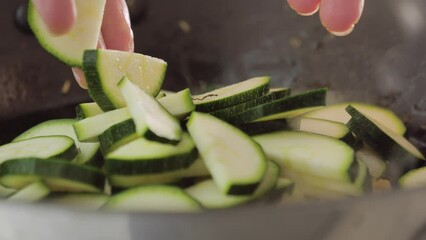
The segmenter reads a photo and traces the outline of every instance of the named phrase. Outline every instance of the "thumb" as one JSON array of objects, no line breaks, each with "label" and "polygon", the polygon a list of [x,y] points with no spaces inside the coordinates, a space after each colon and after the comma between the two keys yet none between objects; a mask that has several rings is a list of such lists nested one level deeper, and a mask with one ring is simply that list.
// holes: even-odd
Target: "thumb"
[{"label": "thumb", "polygon": [[33,3],[36,9],[41,16],[51,33],[57,35],[61,35],[67,33],[72,27],[75,21],[76,17],[76,8],[74,0],[32,0]]}]

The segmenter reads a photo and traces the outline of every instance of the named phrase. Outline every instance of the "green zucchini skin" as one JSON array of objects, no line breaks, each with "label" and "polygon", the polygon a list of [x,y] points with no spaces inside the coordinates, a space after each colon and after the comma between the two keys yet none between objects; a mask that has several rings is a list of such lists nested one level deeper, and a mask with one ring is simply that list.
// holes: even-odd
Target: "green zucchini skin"
[{"label": "green zucchini skin", "polygon": [[279,90],[271,92],[270,92],[264,95],[233,106],[217,110],[218,111],[210,112],[210,114],[223,120],[227,121],[227,119],[236,114],[244,111],[250,108],[263,104],[280,99],[288,97],[290,93],[290,89],[281,89],[283,90]]},{"label": "green zucchini skin", "polygon": [[78,105],[75,107],[76,117],[77,120],[81,120],[85,118],[95,116],[103,113],[103,112],[100,108],[95,102],[90,102],[92,103],[82,103]]},{"label": "green zucchini skin", "polygon": [[105,176],[95,168],[83,165],[78,165],[70,163],[58,158],[43,159],[37,158],[24,158],[20,159],[15,159],[4,162],[0,167],[0,183],[7,186],[1,179],[6,176],[10,175],[29,176],[36,176],[42,178],[54,178],[70,180],[92,186],[100,191],[103,189],[105,181]]},{"label": "green zucchini skin", "polygon": [[116,174],[117,175],[137,175],[144,174],[161,173],[175,170],[184,169],[190,166],[197,159],[198,153],[194,147],[189,153],[184,153],[171,156],[167,157],[157,158],[158,159],[153,158],[148,160],[142,160],[124,161],[126,160],[108,158],[105,162],[105,171],[110,175]]},{"label": "green zucchini skin", "polygon": [[264,104],[248,109],[240,113],[235,114],[228,119],[228,122],[234,125],[243,124],[251,122],[266,116],[282,112],[308,107],[321,106],[325,105],[327,91],[326,87],[310,91],[297,95],[292,96],[287,98],[280,99]]},{"label": "green zucchini skin", "polygon": [[278,131],[288,130],[291,128],[290,127],[286,119],[279,119],[275,120],[271,120],[258,122],[252,122],[239,125],[237,125],[237,127],[247,134],[251,136],[261,134],[273,132]]},{"label": "green zucchini skin", "polygon": [[128,119],[111,127],[98,136],[98,138],[101,148],[102,153],[105,155],[110,152],[127,143],[137,138],[138,136],[136,133],[136,127],[132,119]]},{"label": "green zucchini skin", "polygon": [[[249,79],[245,81],[230,85],[199,95],[193,97],[194,102],[196,106],[195,110],[199,112],[212,112],[221,109],[225,108],[245,102],[255,98],[258,98],[268,93],[269,89],[270,77],[256,77],[258,78]],[[218,99],[213,101],[207,101],[211,96],[215,97],[220,96],[220,91],[226,88],[226,89],[237,88],[246,82],[254,81],[259,80],[263,82],[257,86],[253,88],[247,89],[243,89],[246,91],[239,92],[227,97]]]},{"label": "green zucchini skin", "polygon": [[98,57],[98,50],[85,50],[83,57],[83,61],[84,71],[86,79],[90,79],[90,81],[87,81],[88,87],[88,92],[91,97],[99,106],[104,112],[116,109],[114,105],[110,100],[104,93],[104,91],[100,77],[97,67]]},{"label": "green zucchini skin", "polygon": [[[416,153],[411,152],[402,146],[394,139],[390,136],[391,132],[387,133],[383,130],[374,122],[365,116],[355,108],[350,105],[345,109],[352,117],[347,124],[347,125],[356,136],[370,146],[381,156],[387,161],[389,165],[386,171],[385,175],[389,177],[391,181],[394,181],[409,170],[424,164],[424,158],[416,148]],[[411,144],[401,136],[397,136],[407,144]]]}]

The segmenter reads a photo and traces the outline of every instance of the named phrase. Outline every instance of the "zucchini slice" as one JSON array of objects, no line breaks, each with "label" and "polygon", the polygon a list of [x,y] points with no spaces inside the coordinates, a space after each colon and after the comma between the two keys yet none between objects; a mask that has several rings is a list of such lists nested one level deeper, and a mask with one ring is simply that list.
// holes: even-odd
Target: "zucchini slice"
[{"label": "zucchini slice", "polygon": [[130,175],[109,175],[108,180],[111,186],[115,187],[124,188],[133,187],[146,184],[167,184],[171,183],[176,182],[184,178],[199,177],[206,177],[210,176],[210,174],[201,158],[198,158],[195,162],[191,164],[188,168],[179,170],[171,171],[163,173],[150,174]]},{"label": "zucchini slice", "polygon": [[28,11],[28,22],[35,36],[43,48],[61,61],[67,64],[67,65],[80,67],[82,66],[83,54],[86,49],[96,49],[100,33],[106,0],[75,0],[76,10],[78,13],[75,24],[70,32],[60,36],[56,36],[49,31],[46,25],[31,1],[30,0]]},{"label": "zucchini slice", "polygon": [[290,130],[290,126],[287,120],[285,119],[276,119],[278,120],[273,120],[257,122],[252,122],[239,125],[237,125],[237,127],[247,134],[250,135],[255,135],[273,132],[277,131]]},{"label": "zucchini slice", "polygon": [[192,96],[189,89],[188,88],[183,90],[176,93],[167,94],[167,95],[157,100],[168,112],[174,116],[179,119],[183,119],[187,117],[189,114],[195,110],[195,104],[193,103]]},{"label": "zucchini slice", "polygon": [[293,130],[315,133],[323,135],[332,137],[343,141],[352,146],[356,146],[356,141],[351,131],[345,124],[338,122],[320,119],[297,117],[298,118],[289,119],[288,121]]},{"label": "zucchini slice", "polygon": [[399,180],[399,186],[404,189],[412,189],[424,187],[426,186],[426,167],[420,167],[422,168],[415,169],[408,172],[402,176]]},{"label": "zucchini slice", "polygon": [[95,168],[84,165],[78,165],[70,163],[58,158],[45,159],[35,158],[21,158],[5,161],[0,167],[0,183],[6,187],[20,189],[36,181],[43,180],[50,190],[54,191],[69,192],[101,192],[104,186],[105,178],[103,174]]},{"label": "zucchini slice", "polygon": [[188,130],[196,145],[199,152],[214,180],[223,193],[231,195],[249,195],[253,193],[262,179],[265,173],[267,163],[265,155],[261,147],[242,131],[235,127],[213,116],[203,113],[193,112],[190,117],[187,126]]},{"label": "zucchini slice", "polygon": [[99,143],[88,143],[80,142],[77,137],[74,130],[73,125],[79,120],[73,119],[55,119],[43,122],[29,129],[15,138],[13,141],[14,142],[40,136],[47,136],[62,135],[67,136],[73,139],[76,146],[79,150],[79,153],[75,162],[81,164],[91,163],[95,162],[98,156],[99,152]]},{"label": "zucchini slice", "polygon": [[77,122],[73,125],[74,129],[79,141],[90,142],[97,142],[98,138],[97,137],[110,127],[126,120],[131,119],[131,116],[127,108],[119,109],[107,112],[91,117],[86,118]]},{"label": "zucchini slice", "polygon": [[147,128],[150,130],[156,135],[161,138],[176,142],[180,140],[182,136],[182,130],[179,121],[174,117],[153,97],[148,94],[142,89],[133,83],[127,78],[123,77],[118,84],[118,87],[126,102],[130,113],[136,125],[136,132],[141,136],[145,135]]},{"label": "zucchini slice", "polygon": [[409,169],[411,169],[416,166],[422,161],[422,163],[425,159],[421,152],[404,137],[388,129],[377,121],[360,112],[353,106],[349,105],[346,110],[352,117],[350,121],[347,124],[348,126],[355,135],[367,144],[382,157],[391,164],[388,168],[388,172],[390,179],[396,176],[398,177]]},{"label": "zucchini slice", "polygon": [[367,167],[369,173],[372,177],[377,179],[378,178],[383,177],[386,171],[387,166],[386,161],[371,149],[368,145],[365,145],[355,153],[357,160],[365,163]]},{"label": "zucchini slice", "polygon": [[311,175],[330,179],[343,182],[353,182],[357,175],[357,162],[355,161],[353,149],[345,143],[336,139],[330,137],[312,133],[304,132],[281,131],[272,133],[259,135],[253,137],[262,147],[269,159],[276,161],[280,165],[282,170],[287,169],[303,172]]},{"label": "zucchini slice", "polygon": [[92,103],[82,103],[76,106],[75,110],[77,119],[81,120],[82,119],[95,116],[100,114],[104,113],[100,107],[94,102],[90,102]]},{"label": "zucchini slice", "polygon": [[356,102],[347,102],[327,106],[317,110],[306,113],[303,117],[322,119],[340,122],[345,124],[349,121],[351,117],[345,110],[346,107],[350,105],[354,107],[367,116],[381,123],[382,125],[400,135],[404,135],[406,128],[402,120],[393,112],[391,110],[374,105]]},{"label": "zucchini slice", "polygon": [[231,117],[250,108],[270,102],[280,99],[288,97],[290,93],[290,89],[288,88],[283,88],[281,89],[271,90],[266,94],[257,98],[252,99],[242,103],[225,108],[212,112],[210,112],[210,114],[221,119],[225,120],[225,121]]},{"label": "zucchini slice", "polygon": [[155,173],[160,173],[187,168],[197,159],[197,152],[194,143],[187,133],[182,134],[182,140],[176,145],[165,144],[148,140],[143,138],[139,138],[109,153],[105,157],[105,170],[110,175],[135,175]]},{"label": "zucchini slice", "polygon": [[49,195],[50,191],[48,187],[41,181],[37,181],[37,182],[32,183],[19,190],[9,197],[8,200],[12,201],[29,202],[36,202],[44,198]]},{"label": "zucchini slice", "polygon": [[234,206],[258,199],[274,189],[277,183],[280,173],[280,169],[278,165],[272,161],[268,161],[268,166],[264,177],[257,188],[255,192],[251,195],[241,195],[237,196],[233,195],[227,195],[217,186],[213,180],[206,180],[188,188],[186,190],[187,193],[199,202],[200,202],[203,207],[208,208],[225,208]]},{"label": "zucchini slice", "polygon": [[138,138],[139,137],[136,131],[136,127],[134,121],[131,119],[129,119],[112,126],[103,132],[98,138],[101,148],[102,154],[106,155],[110,152],[115,150],[120,147]]},{"label": "zucchini slice", "polygon": [[34,157],[41,158],[46,159],[44,158],[58,157],[65,160],[74,160],[78,153],[77,149],[72,138],[65,136],[41,136],[14,142],[0,146],[0,164],[7,160],[19,158]]},{"label": "zucchini slice", "polygon": [[10,196],[16,192],[18,190],[11,188],[7,188],[1,185],[0,186],[0,198],[5,198]]},{"label": "zucchini slice", "polygon": [[109,197],[108,195],[104,194],[82,193],[68,193],[70,194],[65,194],[53,197],[48,200],[49,203],[57,204],[86,209],[92,210],[96,210],[100,208],[108,201]]},{"label": "zucchini slice", "polygon": [[162,185],[152,185],[148,186],[142,186],[126,190],[111,197],[104,206],[104,209],[116,211],[149,212],[192,212],[201,210],[201,207],[199,203],[188,195],[185,191],[177,187]]},{"label": "zucchini slice", "polygon": [[321,106],[325,105],[326,96],[327,90],[326,88],[322,88],[285,98],[280,99],[267,103],[248,109],[242,112],[236,114],[230,117],[227,121],[235,125],[247,123],[272,115],[284,112],[303,108]]},{"label": "zucchini slice", "polygon": [[269,90],[270,77],[256,77],[240,82],[210,91],[206,93],[194,96],[193,95],[193,100],[196,106],[196,111],[203,112],[211,112],[215,111],[235,105],[260,97],[266,94]]},{"label": "zucchini slice", "polygon": [[120,80],[124,76],[141,88],[151,96],[156,96],[160,90],[165,76],[167,65],[163,60],[136,53],[101,49],[96,50],[86,50],[84,53],[83,62],[84,70],[90,95],[103,111],[107,111],[119,108],[124,108],[126,104],[118,88],[117,84]]}]

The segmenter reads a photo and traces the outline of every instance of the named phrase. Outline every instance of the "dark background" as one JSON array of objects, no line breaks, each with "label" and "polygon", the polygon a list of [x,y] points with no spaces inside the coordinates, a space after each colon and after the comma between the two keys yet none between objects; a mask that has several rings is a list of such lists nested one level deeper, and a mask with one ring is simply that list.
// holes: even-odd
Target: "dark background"
[{"label": "dark background", "polygon": [[[352,34],[346,37],[333,37],[322,28],[317,15],[310,17],[301,17],[294,13],[283,0],[243,0],[221,1],[199,0],[129,0],[133,23],[136,52],[142,53],[165,59],[169,66],[164,88],[175,91],[190,86],[193,94],[213,87],[244,80],[250,77],[262,75],[272,76],[274,86],[291,86],[297,91],[326,85],[330,90],[330,102],[345,100],[356,100],[369,102],[392,108],[416,131],[423,131],[426,127],[426,21],[425,16],[426,2],[422,0],[366,0],[363,17]],[[0,45],[0,122],[15,123],[16,128],[0,129],[14,131],[47,118],[73,115],[72,110],[76,103],[90,100],[85,90],[80,89],[73,79],[70,69],[46,53],[24,26],[19,8],[24,9],[25,0],[4,1],[0,10],[0,27],[2,34]],[[72,87],[66,92],[60,91],[67,80]],[[34,121],[28,122],[28,113]]]}]

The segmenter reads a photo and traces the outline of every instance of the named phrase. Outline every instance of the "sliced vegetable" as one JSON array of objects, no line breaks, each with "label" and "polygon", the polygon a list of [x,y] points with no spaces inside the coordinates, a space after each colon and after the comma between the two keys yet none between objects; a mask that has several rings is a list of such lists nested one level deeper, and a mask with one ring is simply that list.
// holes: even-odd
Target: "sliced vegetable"
[{"label": "sliced vegetable", "polygon": [[215,111],[245,102],[262,96],[266,94],[269,90],[270,77],[256,77],[234,84],[230,85],[199,95],[193,96],[193,100],[196,106],[196,111],[205,112],[211,112]]},{"label": "sliced vegetable", "polygon": [[184,169],[190,166],[197,159],[197,152],[194,143],[187,133],[182,134],[182,140],[176,145],[165,144],[141,138],[135,140],[111,152],[105,156],[105,169],[108,174],[127,175],[135,175],[155,173],[162,173],[175,170]]},{"label": "sliced vegetable", "polygon": [[17,191],[16,189],[11,188],[7,188],[1,185],[0,186],[0,198],[3,198],[8,197]]},{"label": "sliced vegetable", "polygon": [[293,130],[295,130],[315,133],[323,135],[332,137],[343,141],[352,146],[356,146],[356,141],[352,133],[346,125],[342,123],[327,120],[310,118],[299,117],[295,118],[288,120],[288,121]]},{"label": "sliced vegetable", "polygon": [[82,103],[78,105],[77,105],[75,110],[77,119],[81,120],[82,119],[95,116],[100,114],[104,113],[100,107],[94,102],[90,102],[92,103]]},{"label": "sliced vegetable", "polygon": [[399,180],[399,184],[401,188],[406,189],[411,189],[420,188],[426,186],[426,167],[422,167],[420,168],[414,169],[408,172],[402,176]]},{"label": "sliced vegetable", "polygon": [[322,119],[340,122],[345,124],[349,121],[351,117],[345,110],[346,107],[350,105],[354,107],[367,116],[379,122],[387,128],[391,130],[400,135],[404,135],[406,128],[403,122],[395,113],[388,109],[377,106],[374,105],[356,102],[346,102],[327,106],[323,108],[313,111],[306,113],[303,117]]},{"label": "sliced vegetable", "polygon": [[160,99],[158,99],[159,103],[169,112],[174,116],[179,119],[183,119],[188,116],[191,112],[195,110],[195,106],[192,99],[192,96],[189,89],[188,88],[183,90],[176,93],[168,94],[164,97]]},{"label": "sliced vegetable", "polygon": [[279,119],[285,119],[298,117],[309,112],[323,108],[323,106],[315,106],[311,107],[305,107],[299,108],[292,110],[285,110],[285,111],[274,114],[273,114],[257,119],[256,122],[265,121],[267,121]]},{"label": "sliced vegetable", "polygon": [[125,102],[117,86],[117,84],[123,76],[127,77],[131,81],[152,96],[156,96],[161,88],[166,71],[167,65],[163,60],[140,54],[130,52],[101,49],[95,50],[86,50],[84,53],[83,62],[84,70],[88,86],[90,96],[93,98],[103,111],[108,111],[118,108],[122,108],[126,106]]},{"label": "sliced vegetable", "polygon": [[110,127],[126,120],[131,119],[131,116],[127,108],[119,109],[103,113],[92,117],[86,118],[77,122],[73,125],[74,129],[79,141],[92,142],[96,142],[98,141],[97,137]]},{"label": "sliced vegetable", "polygon": [[36,202],[48,196],[50,192],[49,188],[41,181],[37,181],[37,182],[32,183],[19,190],[9,197],[8,200],[14,201],[29,202]]},{"label": "sliced vegetable", "polygon": [[379,178],[384,176],[386,170],[387,164],[386,166],[386,161],[371,149],[371,148],[366,145],[365,145],[355,153],[357,160],[365,163],[367,167],[369,174],[374,178]]},{"label": "sliced vegetable", "polygon": [[0,164],[7,160],[11,159],[31,157],[43,158],[47,158],[58,157],[64,160],[73,160],[77,155],[78,151],[76,147],[72,138],[65,136],[41,136],[14,142],[0,146]]},{"label": "sliced vegetable", "polygon": [[[240,130],[219,119],[204,113],[193,112],[190,117],[187,126],[189,132],[194,141],[214,180],[223,193],[233,195],[248,195],[254,192],[264,175],[266,170],[266,158],[264,153],[260,146],[244,133]],[[242,152],[236,149],[244,149]]]},{"label": "sliced vegetable", "polygon": [[191,164],[188,168],[179,170],[171,171],[163,173],[150,174],[130,175],[109,175],[108,180],[111,186],[115,187],[124,188],[133,187],[145,184],[167,184],[179,181],[183,178],[199,177],[203,177],[210,176],[210,174],[201,158],[198,158],[195,162]]},{"label": "sliced vegetable", "polygon": [[79,150],[79,153],[75,162],[79,164],[91,163],[95,162],[98,156],[99,148],[99,143],[84,143],[79,141],[74,131],[73,124],[77,123],[77,120],[73,119],[55,119],[53,120],[45,121],[29,129],[15,138],[14,142],[40,136],[47,136],[62,135],[67,136],[73,139],[76,146]]},{"label": "sliced vegetable", "polygon": [[208,208],[223,208],[230,207],[245,203],[259,198],[263,196],[267,193],[274,189],[278,179],[280,171],[279,166],[275,163],[271,161],[268,161],[268,166],[264,177],[255,192],[251,195],[241,195],[237,196],[233,195],[226,195],[216,184],[213,180],[206,180],[188,188],[186,190],[187,193],[199,202],[200,202],[203,207]]},{"label": "sliced vegetable", "polygon": [[303,172],[309,174],[334,180],[344,182],[350,182],[354,181],[357,175],[357,163],[354,158],[354,153],[353,149],[343,142],[327,136],[304,132],[282,131],[254,136],[254,140],[260,144],[268,157],[280,164],[281,169],[286,169]]},{"label": "sliced vegetable", "polygon": [[286,98],[279,99],[268,103],[264,104],[248,109],[229,118],[228,121],[233,124],[242,124],[250,122],[275,114],[297,109],[309,107],[321,106],[325,104],[327,89],[321,88]]},{"label": "sliced vegetable", "polygon": [[21,189],[31,183],[41,180],[45,182],[51,191],[75,192],[99,192],[103,190],[105,179],[102,173],[94,168],[84,165],[78,165],[70,163],[58,158],[45,159],[35,158],[22,158],[18,159],[9,160],[0,165],[0,182],[3,186],[11,188]]},{"label": "sliced vegetable", "polygon": [[177,187],[162,185],[152,185],[148,186],[141,186],[124,191],[111,197],[105,205],[104,208],[110,210],[118,211],[147,212],[192,212],[201,210],[200,204],[192,198],[181,189]]},{"label": "sliced vegetable", "polygon": [[134,123],[133,119],[129,119],[112,126],[103,132],[98,138],[101,148],[102,153],[105,155],[112,151],[113,151],[122,146],[134,140],[139,137],[136,131],[136,127]]},{"label": "sliced vegetable", "polygon": [[83,52],[87,49],[95,49],[97,46],[101,28],[106,0],[93,0],[89,1],[83,0],[75,0],[76,12],[78,12],[75,23],[71,30],[67,33],[59,36],[52,33],[48,28],[43,19],[36,9],[32,1],[29,2],[28,15],[28,22],[34,34],[41,45],[45,50],[60,60],[68,65],[80,67],[82,66]]},{"label": "sliced vegetable", "polygon": [[290,130],[289,122],[285,119],[278,119],[276,120],[265,121],[257,122],[252,122],[239,125],[237,125],[237,127],[247,134],[250,135],[255,135],[273,132],[286,130]]},{"label": "sliced vegetable", "polygon": [[130,113],[136,125],[136,132],[141,136],[145,134],[148,129],[159,137],[172,141],[179,141],[182,136],[182,130],[179,121],[168,112],[156,99],[152,97],[139,87],[133,83],[127,78],[123,77],[118,84],[119,89],[128,107]]},{"label": "sliced vegetable", "polygon": [[281,89],[271,90],[266,94],[257,98],[252,99],[239,104],[235,105],[225,108],[223,108],[213,112],[210,112],[210,114],[221,119],[225,120],[225,121],[233,116],[250,108],[270,102],[288,97],[290,93],[290,89],[288,88],[285,88]]},{"label": "sliced vegetable", "polygon": [[390,178],[398,177],[409,169],[411,169],[419,164],[420,161],[424,161],[425,159],[421,152],[404,137],[390,130],[375,120],[363,114],[350,104],[346,109],[348,113],[352,116],[351,120],[347,123],[348,126],[355,135],[370,146],[375,151],[391,164],[388,168],[388,173]]}]

